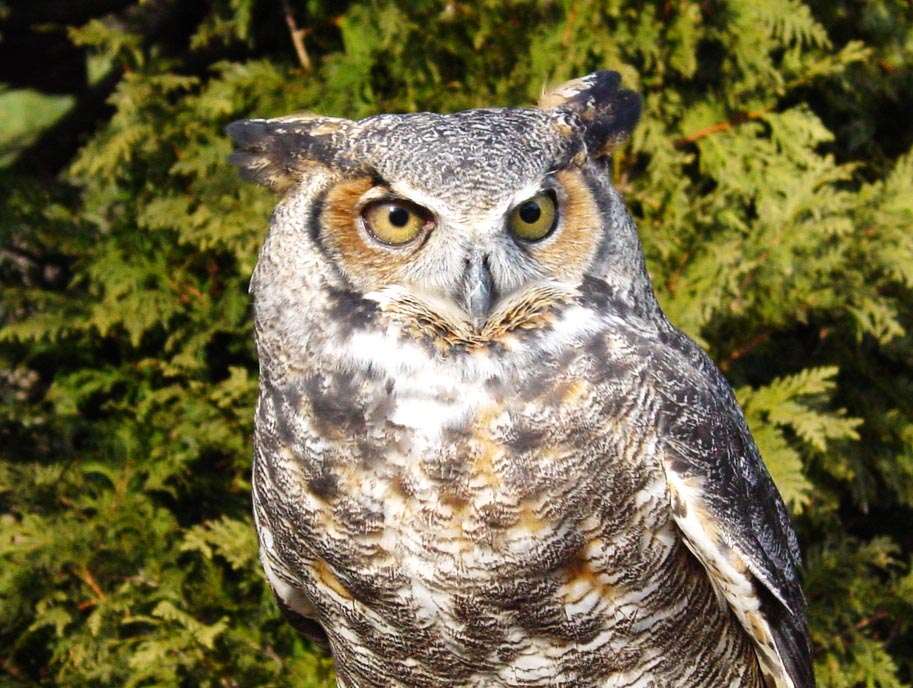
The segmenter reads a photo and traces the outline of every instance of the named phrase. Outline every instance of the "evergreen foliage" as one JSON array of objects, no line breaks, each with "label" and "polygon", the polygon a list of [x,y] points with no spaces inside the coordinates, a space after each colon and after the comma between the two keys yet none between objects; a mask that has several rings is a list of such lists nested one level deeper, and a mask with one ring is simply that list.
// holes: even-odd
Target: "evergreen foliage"
[{"label": "evergreen foliage", "polygon": [[[819,684],[827,688],[910,686],[913,679],[913,156],[913,11],[906,0],[651,0],[451,0],[328,2],[317,0],[74,2],[59,19],[12,3],[0,2],[0,54],[25,50],[10,29],[39,31],[85,60],[86,78],[66,94],[73,107],[63,115],[36,112],[22,132],[0,132],[0,283],[0,686],[331,686],[331,662],[281,621],[261,575],[249,504],[250,443],[257,370],[252,345],[247,284],[273,201],[264,190],[241,184],[228,164],[227,122],[304,110],[355,118],[381,111],[440,110],[534,102],[543,86],[602,68],[614,68],[645,97],[644,117],[631,142],[614,156],[615,178],[639,224],[656,290],[670,319],[703,344],[733,383],[768,465],[793,512],[806,555],[805,575]],[[60,94],[21,52],[18,76],[4,66],[0,107],[27,109]]]}]

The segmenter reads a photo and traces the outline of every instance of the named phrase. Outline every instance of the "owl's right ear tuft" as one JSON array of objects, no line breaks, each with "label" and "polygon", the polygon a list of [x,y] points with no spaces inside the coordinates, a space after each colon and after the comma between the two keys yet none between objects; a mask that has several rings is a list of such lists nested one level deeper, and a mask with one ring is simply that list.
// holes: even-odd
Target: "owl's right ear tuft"
[{"label": "owl's right ear tuft", "polygon": [[571,111],[579,117],[585,128],[584,138],[590,155],[597,158],[607,155],[613,147],[625,141],[639,120],[641,109],[641,98],[637,93],[621,88],[621,76],[618,72],[603,70],[563,83],[544,93],[539,100],[539,107],[545,109]]},{"label": "owl's right ear tuft", "polygon": [[277,192],[282,193],[293,185],[305,168],[310,165],[331,165],[338,154],[337,138],[347,120],[305,114],[271,119],[238,120],[227,125],[226,132],[236,145],[236,149],[229,157],[229,161],[239,168],[242,178],[248,181],[265,185]]}]

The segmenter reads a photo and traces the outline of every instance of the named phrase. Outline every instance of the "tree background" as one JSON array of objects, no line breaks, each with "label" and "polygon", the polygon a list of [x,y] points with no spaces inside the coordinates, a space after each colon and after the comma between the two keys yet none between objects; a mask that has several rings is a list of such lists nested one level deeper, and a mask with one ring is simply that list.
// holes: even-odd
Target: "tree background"
[{"label": "tree background", "polygon": [[638,223],[658,295],[669,317],[707,348],[737,390],[763,454],[794,515],[806,557],[805,576],[819,685],[897,687],[913,683],[913,99],[913,7],[908,0],[603,0],[355,1],[285,0],[0,0],[0,686],[331,686],[331,663],[280,621],[258,565],[249,496],[250,443],[257,372],[246,288],[273,201],[266,190],[241,184],[228,164],[224,126],[234,119],[307,110],[354,119],[382,111],[439,110],[534,102],[542,87],[601,68],[615,68],[645,99],[644,117],[631,141],[614,156],[614,177]]}]

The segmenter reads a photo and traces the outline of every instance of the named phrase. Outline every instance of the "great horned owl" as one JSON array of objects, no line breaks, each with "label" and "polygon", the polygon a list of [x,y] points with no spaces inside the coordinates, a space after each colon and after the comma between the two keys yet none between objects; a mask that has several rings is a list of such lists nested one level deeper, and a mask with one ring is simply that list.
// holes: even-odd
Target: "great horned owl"
[{"label": "great horned owl", "polygon": [[730,387],[702,350],[666,320],[655,300],[633,223],[607,173],[609,149],[629,134],[640,113],[640,99],[620,87],[617,73],[602,71],[565,84],[545,95],[537,108],[480,109],[448,114],[386,114],[357,121],[310,115],[236,122],[227,131],[239,147],[231,158],[246,177],[281,192],[251,283],[261,375],[255,434],[254,506],[265,573],[287,618],[310,637],[329,644],[340,686],[481,687],[485,686],[807,688],[814,685],[803,598],[797,576],[798,546],[783,503],[766,471]]}]

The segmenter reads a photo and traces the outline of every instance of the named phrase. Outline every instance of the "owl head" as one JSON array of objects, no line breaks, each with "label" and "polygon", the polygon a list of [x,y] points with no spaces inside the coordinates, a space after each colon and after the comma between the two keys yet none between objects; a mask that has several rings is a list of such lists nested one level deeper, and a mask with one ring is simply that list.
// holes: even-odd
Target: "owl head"
[{"label": "owl head", "polygon": [[618,73],[603,70],[561,85],[543,95],[537,107],[477,109],[449,114],[386,114],[355,121],[308,114],[233,122],[226,130],[238,147],[231,158],[246,179],[269,186],[281,195],[252,283],[259,311],[287,319],[290,308],[302,319],[316,307],[316,294],[332,294],[350,305],[369,300],[411,332],[434,339],[441,347],[482,345],[513,332],[535,329],[558,307],[576,299],[585,287],[609,293],[627,308],[648,311],[652,295],[635,229],[610,181],[606,164],[612,147],[628,137],[640,114],[640,98],[621,87]]}]

